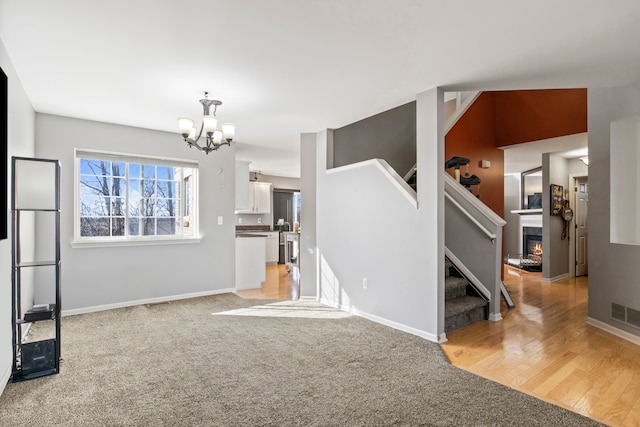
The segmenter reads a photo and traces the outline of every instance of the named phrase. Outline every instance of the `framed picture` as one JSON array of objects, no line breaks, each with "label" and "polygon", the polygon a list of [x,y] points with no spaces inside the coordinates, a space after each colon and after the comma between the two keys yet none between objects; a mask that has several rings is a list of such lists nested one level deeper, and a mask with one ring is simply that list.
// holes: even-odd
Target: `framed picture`
[{"label": "framed picture", "polygon": [[550,190],[551,196],[551,215],[560,215],[563,205],[563,186],[551,184],[551,192]]}]

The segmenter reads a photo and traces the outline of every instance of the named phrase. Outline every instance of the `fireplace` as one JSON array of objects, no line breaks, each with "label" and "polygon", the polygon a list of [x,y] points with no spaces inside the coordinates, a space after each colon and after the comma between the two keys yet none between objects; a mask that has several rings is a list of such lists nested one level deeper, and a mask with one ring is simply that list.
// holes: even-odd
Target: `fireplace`
[{"label": "fireplace", "polygon": [[533,261],[538,262],[541,266],[542,258],[542,227],[523,227],[523,256]]}]

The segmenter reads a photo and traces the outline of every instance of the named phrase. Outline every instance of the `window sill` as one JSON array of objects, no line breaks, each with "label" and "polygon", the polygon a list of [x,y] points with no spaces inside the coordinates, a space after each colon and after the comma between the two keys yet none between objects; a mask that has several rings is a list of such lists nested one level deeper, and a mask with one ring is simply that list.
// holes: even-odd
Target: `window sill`
[{"label": "window sill", "polygon": [[134,239],[113,240],[109,241],[99,240],[92,240],[74,241],[70,242],[71,248],[88,248],[111,247],[145,246],[155,246],[181,244],[199,244],[203,238],[200,237],[196,237],[192,238],[157,239],[142,239],[138,240]]}]

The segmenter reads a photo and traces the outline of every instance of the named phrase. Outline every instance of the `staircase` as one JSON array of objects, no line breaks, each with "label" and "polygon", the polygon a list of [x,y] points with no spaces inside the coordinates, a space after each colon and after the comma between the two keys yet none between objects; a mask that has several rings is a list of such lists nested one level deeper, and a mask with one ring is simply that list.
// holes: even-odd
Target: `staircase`
[{"label": "staircase", "polygon": [[445,257],[445,332],[449,332],[476,322],[487,319],[488,314],[488,304],[486,300],[476,295],[477,293],[465,278],[461,276],[449,260]]}]

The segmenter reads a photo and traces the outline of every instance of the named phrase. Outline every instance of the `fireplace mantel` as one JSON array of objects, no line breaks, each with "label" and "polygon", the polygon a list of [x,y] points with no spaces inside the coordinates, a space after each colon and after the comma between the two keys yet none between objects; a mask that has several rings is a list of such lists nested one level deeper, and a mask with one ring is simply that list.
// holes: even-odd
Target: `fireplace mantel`
[{"label": "fireplace mantel", "polygon": [[542,214],[542,210],[541,208],[539,209],[531,209],[515,210],[511,210],[511,213],[522,215],[540,215]]}]

